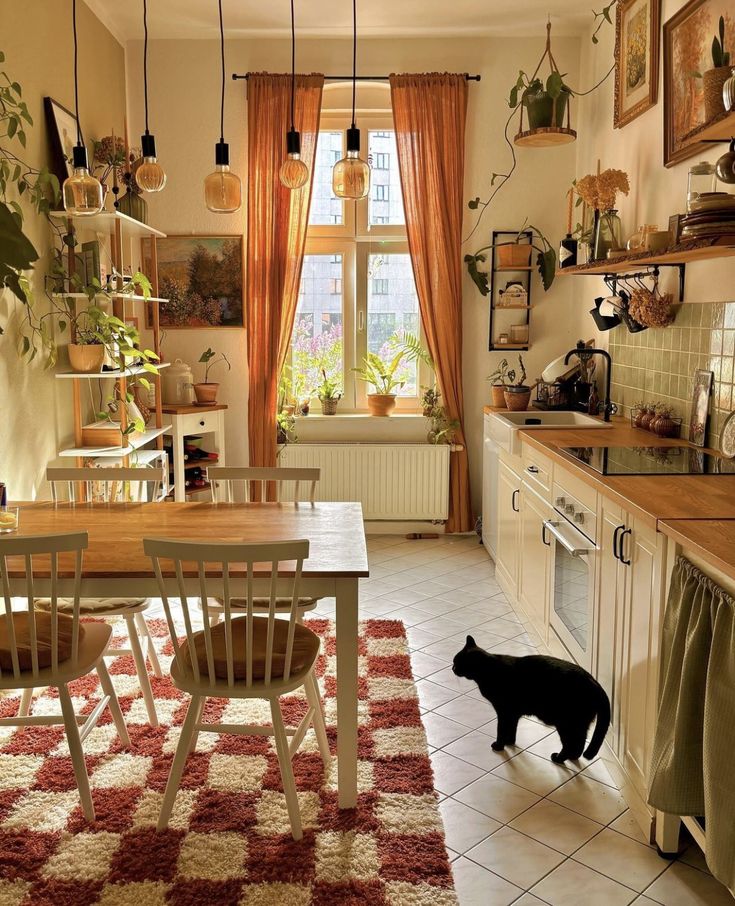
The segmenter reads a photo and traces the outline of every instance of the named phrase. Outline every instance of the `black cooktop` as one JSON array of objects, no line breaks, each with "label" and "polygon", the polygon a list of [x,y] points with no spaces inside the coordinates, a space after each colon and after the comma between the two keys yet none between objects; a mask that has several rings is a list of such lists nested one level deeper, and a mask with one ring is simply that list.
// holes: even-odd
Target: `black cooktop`
[{"label": "black cooktop", "polygon": [[562,448],[562,452],[604,475],[703,474],[735,474],[735,461],[710,454],[696,448],[679,446],[681,447],[576,447]]}]

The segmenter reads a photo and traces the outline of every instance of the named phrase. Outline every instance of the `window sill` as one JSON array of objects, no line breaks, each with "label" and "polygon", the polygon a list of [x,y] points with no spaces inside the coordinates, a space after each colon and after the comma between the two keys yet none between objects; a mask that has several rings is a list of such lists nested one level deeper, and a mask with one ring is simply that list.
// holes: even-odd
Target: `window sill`
[{"label": "window sill", "polygon": [[409,443],[426,442],[430,424],[430,420],[419,413],[398,412],[386,417],[373,416],[366,413],[345,413],[332,416],[325,416],[320,413],[297,417],[295,427],[299,443],[349,442],[396,443],[404,442]]}]

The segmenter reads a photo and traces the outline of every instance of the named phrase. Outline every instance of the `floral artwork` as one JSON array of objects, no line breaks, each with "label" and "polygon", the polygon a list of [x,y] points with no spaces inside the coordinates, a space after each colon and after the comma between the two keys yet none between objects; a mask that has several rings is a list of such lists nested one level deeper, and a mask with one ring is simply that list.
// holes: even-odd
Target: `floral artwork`
[{"label": "floral artwork", "polygon": [[712,38],[717,34],[720,15],[725,19],[725,45],[735,43],[735,20],[731,0],[691,0],[664,25],[664,112],[665,118],[664,141],[664,163],[667,167],[707,150],[707,146],[688,135],[705,121],[703,84],[701,74],[713,68],[712,53]]},{"label": "floral artwork", "polygon": [[619,0],[617,7],[615,59],[615,101],[614,124],[616,128],[623,127],[656,103],[658,87],[660,0]]},{"label": "floral artwork", "polygon": [[243,265],[242,236],[169,236],[157,241],[159,295],[168,301],[160,304],[160,324],[162,328],[243,327]]}]

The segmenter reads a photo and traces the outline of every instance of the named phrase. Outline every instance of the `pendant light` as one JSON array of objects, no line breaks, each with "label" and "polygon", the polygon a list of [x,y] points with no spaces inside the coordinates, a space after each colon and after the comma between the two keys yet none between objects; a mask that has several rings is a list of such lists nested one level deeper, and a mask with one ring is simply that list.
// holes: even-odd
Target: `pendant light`
[{"label": "pendant light", "polygon": [[282,184],[286,187],[293,190],[298,189],[307,183],[309,176],[309,169],[300,157],[301,147],[300,134],[295,128],[295,28],[294,0],[291,1],[292,68],[291,87],[291,123],[286,138],[287,156],[280,168],[279,177]]},{"label": "pendant light", "polygon": [[224,30],[222,8],[222,0],[219,0],[219,18],[221,45],[221,95],[220,118],[220,140],[215,146],[215,171],[206,177],[204,182],[205,202],[208,209],[215,213],[234,213],[241,207],[242,190],[241,182],[238,176],[230,171],[229,160],[229,145],[224,140],[225,59]]},{"label": "pendant light", "polygon": [[356,0],[353,0],[353,74],[352,97],[352,119],[351,126],[346,133],[347,152],[345,157],[335,164],[332,175],[333,194],[339,198],[358,199],[365,197],[368,193],[370,188],[370,166],[360,158],[360,131],[355,125],[356,82],[357,23]]},{"label": "pendant light", "polygon": [[77,128],[77,142],[73,149],[73,174],[64,181],[62,189],[64,209],[71,214],[79,216],[91,216],[100,212],[104,204],[104,196],[101,184],[89,171],[87,150],[83,140],[79,118],[78,87],[76,7],[76,0],[72,0],[74,58],[74,74],[75,108]]},{"label": "pendant light", "polygon": [[144,93],[145,115],[145,132],[141,138],[141,142],[143,162],[135,172],[135,179],[140,189],[145,192],[157,192],[163,189],[166,183],[166,174],[162,167],[157,161],[154,135],[150,134],[148,126],[148,89],[147,66],[148,40],[147,13],[147,0],[143,0],[144,48]]}]

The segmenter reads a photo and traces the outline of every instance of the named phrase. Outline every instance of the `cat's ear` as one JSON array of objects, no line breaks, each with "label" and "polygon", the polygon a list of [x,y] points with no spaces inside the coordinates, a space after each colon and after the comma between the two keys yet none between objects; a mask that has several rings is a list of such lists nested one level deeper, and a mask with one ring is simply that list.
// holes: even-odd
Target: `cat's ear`
[{"label": "cat's ear", "polygon": [[466,647],[477,647],[474,638],[470,635],[468,635],[466,639]]}]

